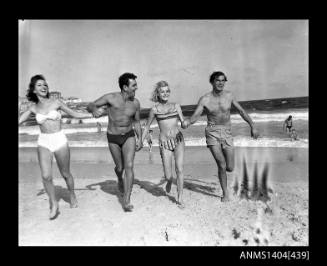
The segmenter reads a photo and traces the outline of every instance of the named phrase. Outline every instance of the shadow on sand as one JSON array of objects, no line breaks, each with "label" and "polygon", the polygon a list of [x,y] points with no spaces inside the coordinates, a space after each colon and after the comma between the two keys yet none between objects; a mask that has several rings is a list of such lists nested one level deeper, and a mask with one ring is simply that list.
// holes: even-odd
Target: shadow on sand
[{"label": "shadow on sand", "polygon": [[172,202],[177,204],[177,200],[172,196],[167,193],[163,188],[154,183],[147,181],[141,181],[137,179],[134,179],[134,184],[136,184],[140,186],[140,187],[153,195],[157,197],[166,197]]},{"label": "shadow on sand", "polygon": [[[189,178],[184,178],[184,189],[186,189],[206,195],[220,198],[220,196],[216,195],[214,185],[217,183],[207,182],[203,181],[199,179]],[[166,197],[172,202],[178,204],[177,200],[173,196],[166,192],[164,188],[166,183],[162,186],[152,182],[148,181],[142,181],[135,178],[133,183],[138,186],[154,196],[159,197]],[[118,182],[113,180],[106,180],[106,181],[90,184],[86,186],[86,189],[82,189],[76,188],[75,191],[80,190],[95,190],[98,185],[102,191],[109,194],[116,196],[122,207],[123,205],[123,195],[118,189]],[[56,185],[55,188],[56,197],[59,203],[61,199],[70,204],[70,195],[68,189],[61,186]],[[46,193],[44,189],[42,189],[37,193],[37,197]],[[176,178],[173,179],[173,185],[177,186]]]},{"label": "shadow on sand", "polygon": [[[196,192],[204,194],[209,196],[221,198],[221,197],[215,194],[215,187],[211,185],[216,185],[216,183],[208,183],[201,180],[188,178],[184,178],[184,184],[183,189],[187,189]],[[161,196],[167,196],[172,202],[177,203],[176,199],[170,195],[166,193],[164,189],[160,185],[147,181],[141,181],[137,179],[135,179],[133,184],[137,184],[142,188],[153,195],[158,197]],[[177,186],[177,182],[176,178],[173,178],[173,183],[176,187]],[[203,183],[201,184],[196,184],[198,183]],[[165,186],[166,182],[164,185]],[[206,185],[201,185],[204,184]]]},{"label": "shadow on sand", "polygon": [[[209,196],[221,198],[222,197],[218,196],[215,192],[215,189],[216,183],[212,182],[205,182],[199,179],[189,178],[184,178],[184,189],[188,189],[192,191],[204,194]],[[176,186],[176,179],[174,179],[174,183]],[[198,183],[202,183],[203,184],[198,184]]]},{"label": "shadow on sand", "polygon": [[[70,204],[70,194],[67,188],[65,188],[61,186],[55,185],[55,195],[58,202],[61,200],[61,199]],[[37,193],[37,197],[38,196],[45,194],[46,194],[45,189],[40,189],[41,190]],[[75,191],[80,190],[87,190],[85,189],[75,189]]]},{"label": "shadow on sand", "polygon": [[116,196],[118,200],[122,207],[123,207],[123,194],[119,191],[118,186],[118,182],[113,180],[107,180],[105,181],[88,185],[85,187],[89,190],[96,190],[95,186],[100,186],[100,188],[103,192]]}]

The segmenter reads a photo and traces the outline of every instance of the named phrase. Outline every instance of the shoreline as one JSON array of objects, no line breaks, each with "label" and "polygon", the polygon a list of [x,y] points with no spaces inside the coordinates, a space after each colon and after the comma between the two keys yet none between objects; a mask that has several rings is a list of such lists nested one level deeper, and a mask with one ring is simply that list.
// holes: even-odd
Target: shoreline
[{"label": "shoreline", "polygon": [[[308,181],[308,150],[300,148],[275,148],[235,147],[235,164],[234,175],[242,176],[243,162],[245,158],[249,173],[252,173],[256,163],[258,167],[261,172],[265,164],[268,164],[269,170],[277,182],[290,182],[298,180],[304,181]],[[113,174],[114,164],[108,148],[95,147],[81,148],[71,147],[71,168],[73,173],[76,178],[97,178],[90,171],[96,164],[99,168],[100,175]],[[196,175],[201,179],[206,179],[211,176],[217,176],[217,167],[207,147],[186,147],[184,155],[184,163],[185,175]],[[162,163],[158,147],[153,147],[151,155],[146,147],[135,154],[134,167],[136,172],[142,172],[143,168],[148,169],[148,172],[152,174],[159,180],[163,174]],[[24,172],[29,172],[31,168],[36,169],[32,172],[39,180],[40,172],[38,162],[37,153],[35,148],[19,148],[19,170],[22,177]],[[53,169],[56,176],[60,177],[54,158]],[[22,180],[29,178],[24,178]]]}]

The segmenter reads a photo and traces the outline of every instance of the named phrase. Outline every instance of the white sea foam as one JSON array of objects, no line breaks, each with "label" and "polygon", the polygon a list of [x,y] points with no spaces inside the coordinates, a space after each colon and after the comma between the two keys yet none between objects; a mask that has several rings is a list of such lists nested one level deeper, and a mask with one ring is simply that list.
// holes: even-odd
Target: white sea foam
[{"label": "white sea foam", "polygon": [[[308,148],[308,139],[301,139],[296,141],[292,141],[289,139],[267,138],[262,137],[256,140],[249,137],[240,136],[236,136],[234,139],[234,146],[237,147],[283,147],[304,148]],[[108,145],[107,141],[99,140],[101,141],[69,141],[69,145],[72,147],[107,147]],[[205,138],[186,138],[185,141],[186,146],[206,146],[206,142]],[[30,141],[28,142],[20,142],[18,147],[37,147],[37,141]],[[158,146],[158,141],[153,139],[153,146]],[[147,146],[146,142],[144,146]]]},{"label": "white sea foam", "polygon": [[[274,122],[272,121],[282,122],[286,119],[287,115],[286,113],[251,113],[250,116],[254,122]],[[63,129],[65,134],[84,133],[93,133],[97,132],[97,127],[89,127],[87,128],[67,128]],[[35,126],[19,127],[19,134],[38,135],[40,132],[39,128],[36,124]],[[292,112],[293,121],[299,120],[303,120],[308,121],[308,112],[302,112]],[[84,124],[100,122],[101,123],[108,123],[108,117],[102,117],[100,118],[96,118],[84,119],[83,122]],[[241,116],[237,114],[231,115],[231,120],[232,124],[245,123],[245,122]],[[207,120],[200,120],[193,124],[196,126],[203,126],[207,125]],[[153,124],[150,128],[157,128],[158,126],[157,124]],[[103,131],[107,130],[106,126],[101,128]]]}]

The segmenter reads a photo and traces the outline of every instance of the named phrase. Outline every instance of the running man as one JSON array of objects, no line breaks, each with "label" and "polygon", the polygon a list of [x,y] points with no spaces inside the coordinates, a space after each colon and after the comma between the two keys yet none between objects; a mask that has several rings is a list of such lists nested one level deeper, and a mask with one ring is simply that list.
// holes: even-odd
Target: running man
[{"label": "running man", "polygon": [[223,194],[221,201],[224,202],[229,201],[229,194],[227,186],[227,175],[225,171],[232,172],[234,168],[234,153],[233,140],[231,132],[231,128],[230,111],[232,104],[237,110],[243,119],[249,124],[251,131],[251,136],[256,139],[259,135],[259,134],[253,122],[249,116],[236,100],[231,91],[223,90],[228,77],[222,72],[218,71],[212,73],[209,80],[212,86],[212,91],[204,95],[200,98],[196,109],[191,117],[184,120],[181,127],[186,128],[191,124],[195,123],[199,118],[204,110],[206,110],[208,124],[205,130],[205,133],[207,146],[210,150],[218,166],[218,175]]},{"label": "running man", "polygon": [[[121,193],[123,193],[123,209],[126,211],[132,211],[133,206],[130,202],[130,198],[132,190],[134,178],[134,163],[135,151],[139,151],[142,147],[142,137],[140,121],[140,103],[135,97],[135,92],[137,89],[137,84],[136,80],[137,76],[131,73],[125,73],[120,76],[118,81],[121,91],[106,94],[88,105],[87,110],[92,113],[93,113],[94,117],[99,117],[103,113],[97,108],[104,106],[108,106],[108,121],[107,136],[109,148],[110,151],[115,164],[115,172],[118,178],[118,188]],[[137,137],[137,142],[136,140],[133,125],[134,124],[135,130]],[[124,179],[123,177],[123,173],[125,170]]]},{"label": "running man", "polygon": [[290,134],[290,137],[292,141],[295,140],[299,140],[298,137],[298,136],[296,131],[293,127]]}]

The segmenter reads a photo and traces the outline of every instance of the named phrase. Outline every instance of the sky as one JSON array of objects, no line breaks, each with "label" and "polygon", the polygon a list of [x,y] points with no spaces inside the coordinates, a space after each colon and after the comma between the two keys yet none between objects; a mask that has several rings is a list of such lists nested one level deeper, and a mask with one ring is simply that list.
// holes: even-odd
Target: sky
[{"label": "sky", "polygon": [[223,71],[228,79],[224,89],[232,91],[237,101],[243,101],[274,98],[308,96],[308,20],[302,20],[23,20],[19,20],[19,96],[25,96],[31,76],[43,73],[48,83],[50,91],[60,91],[63,97],[75,96],[85,101],[93,101],[105,94],[111,92],[120,91],[118,84],[118,77],[125,72],[133,72],[137,77],[138,89],[135,96],[140,100],[142,109],[153,105],[150,99],[155,83],[165,79],[171,87],[171,101],[178,102],[183,105],[196,104],[200,97],[212,89],[209,79],[210,74],[215,71]]}]

